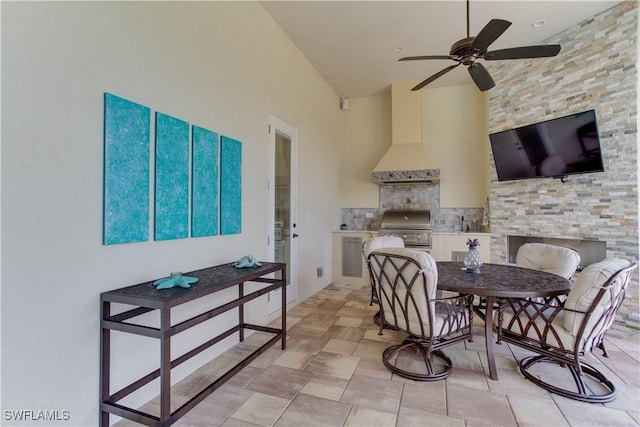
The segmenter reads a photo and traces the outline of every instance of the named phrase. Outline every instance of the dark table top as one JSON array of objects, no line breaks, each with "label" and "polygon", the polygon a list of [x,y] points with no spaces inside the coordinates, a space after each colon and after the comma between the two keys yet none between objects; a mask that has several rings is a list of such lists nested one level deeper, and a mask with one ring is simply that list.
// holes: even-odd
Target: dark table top
[{"label": "dark table top", "polygon": [[147,307],[174,306],[199,297],[225,289],[243,282],[248,282],[284,268],[286,264],[263,262],[261,267],[236,268],[230,263],[220,265],[190,272],[183,272],[184,276],[197,278],[198,282],[191,284],[189,288],[176,287],[165,289],[156,289],[152,281],[104,292],[100,295],[103,301],[121,302],[131,304],[137,304]]},{"label": "dark table top", "polygon": [[558,275],[513,265],[493,264],[483,264],[480,269],[480,273],[467,272],[461,262],[437,262],[438,274],[438,289],[482,296],[507,297],[519,298],[555,296],[565,294],[571,289],[571,283],[566,279]]}]

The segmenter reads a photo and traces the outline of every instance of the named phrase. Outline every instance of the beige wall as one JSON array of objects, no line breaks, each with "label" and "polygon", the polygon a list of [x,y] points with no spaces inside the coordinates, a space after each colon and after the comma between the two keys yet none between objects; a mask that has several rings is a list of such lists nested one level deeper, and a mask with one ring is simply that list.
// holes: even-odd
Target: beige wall
[{"label": "beige wall", "polygon": [[[472,84],[443,87],[422,90],[422,140],[431,161],[441,170],[440,193],[440,208],[483,207],[489,192],[488,166],[489,160],[488,119],[488,106],[487,95],[481,92]],[[379,208],[379,187],[371,183],[371,172],[391,144],[391,92],[382,95],[350,99],[350,110],[342,111],[344,132],[340,172],[340,182],[343,208]]]},{"label": "beige wall", "polygon": [[343,126],[340,168],[341,207],[346,208],[366,207],[377,208],[379,201],[379,186],[372,183],[371,178],[372,171],[391,143],[391,92],[389,91],[379,95],[350,99],[350,109],[341,111]]},{"label": "beige wall", "polygon": [[488,166],[489,162],[488,115],[488,99],[486,93],[480,92],[473,83],[468,84],[427,89],[423,89],[423,143],[436,164],[440,166],[440,208],[483,207],[489,192]]},{"label": "beige wall", "polygon": [[422,99],[423,91],[411,91],[417,82],[394,82],[392,86],[392,138],[393,144],[410,144],[422,142],[422,119],[423,105]]},{"label": "beige wall", "polygon": [[[305,299],[331,281],[331,230],[340,222],[338,172],[341,139],[339,99],[258,2],[2,2],[2,272],[2,409],[69,409],[71,419],[56,425],[96,425],[98,421],[99,381],[99,294],[108,290],[162,277],[172,270],[186,271],[235,260],[248,253],[263,259],[269,255],[267,201],[269,117],[270,112],[298,127],[299,299]],[[243,145],[243,234],[102,246],[103,92],[109,92],[242,141]],[[118,335],[113,341],[113,382],[115,387],[157,368],[158,346],[147,339],[135,340]],[[171,348],[179,355],[216,331],[228,328],[234,316],[222,316],[174,342]],[[173,371],[175,381],[234,343],[236,336]],[[249,322],[266,321],[266,295],[246,309]],[[212,305],[232,292],[191,306],[192,312]],[[139,404],[159,391],[151,387],[136,398]],[[316,267],[324,267],[325,277],[316,277]],[[188,313],[174,310],[175,316],[184,318]]]}]

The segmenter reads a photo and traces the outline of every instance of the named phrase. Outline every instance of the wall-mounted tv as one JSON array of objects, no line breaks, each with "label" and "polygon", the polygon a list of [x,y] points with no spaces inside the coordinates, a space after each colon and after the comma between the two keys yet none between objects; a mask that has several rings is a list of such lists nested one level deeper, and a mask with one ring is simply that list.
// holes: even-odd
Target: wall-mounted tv
[{"label": "wall-mounted tv", "polygon": [[498,178],[499,181],[503,181],[544,177],[564,177],[568,175],[604,171],[595,111],[589,110],[537,123],[495,133],[489,135]]}]

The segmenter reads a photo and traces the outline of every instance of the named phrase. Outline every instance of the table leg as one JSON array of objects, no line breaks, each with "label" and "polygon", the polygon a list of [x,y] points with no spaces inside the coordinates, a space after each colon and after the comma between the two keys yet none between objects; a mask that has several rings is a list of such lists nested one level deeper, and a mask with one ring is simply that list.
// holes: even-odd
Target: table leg
[{"label": "table leg", "polygon": [[286,264],[282,270],[282,287],[281,298],[282,296],[281,305],[281,326],[283,333],[281,346],[282,350],[286,350],[286,306],[287,302],[286,289],[287,284],[286,275]]},{"label": "table leg", "polygon": [[497,339],[496,343],[500,345],[502,344],[501,339],[501,333],[503,321],[504,314],[503,309],[504,302],[504,298],[497,298],[498,312],[497,334]]},{"label": "table leg", "polygon": [[169,425],[168,421],[171,415],[171,338],[167,335],[171,326],[170,315],[170,308],[164,308],[160,310],[161,316],[161,325],[162,337],[160,340],[161,355],[160,366],[160,425]]},{"label": "table leg", "polygon": [[498,380],[498,376],[493,352],[493,308],[495,301],[495,297],[491,296],[487,296],[486,301],[485,330],[486,349],[487,359],[489,366],[490,378],[493,380]]},{"label": "table leg", "polygon": [[[110,330],[102,326],[101,331],[101,403],[106,401],[110,395],[110,356],[111,352],[110,347]],[[101,320],[107,320],[110,316],[110,302],[104,301],[102,303],[102,313]],[[101,410],[100,427],[109,427],[109,412]]]},{"label": "table leg", "polygon": [[[244,341],[244,304],[242,304],[238,306],[239,312],[239,327],[240,325],[239,334],[239,341],[242,342]],[[240,283],[239,284],[239,299],[243,298],[244,296],[244,283],[242,282]]]}]

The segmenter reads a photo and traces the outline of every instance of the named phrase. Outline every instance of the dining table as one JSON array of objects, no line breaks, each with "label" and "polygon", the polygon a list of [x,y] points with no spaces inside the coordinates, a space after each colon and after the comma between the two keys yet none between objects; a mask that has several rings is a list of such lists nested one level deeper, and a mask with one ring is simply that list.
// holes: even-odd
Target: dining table
[{"label": "dining table", "polygon": [[438,289],[479,296],[487,301],[484,305],[486,352],[491,380],[497,380],[498,376],[493,351],[493,329],[494,305],[505,298],[522,298],[553,297],[569,293],[572,285],[570,281],[563,277],[547,272],[521,267],[511,264],[484,264],[480,267],[479,272],[468,271],[461,262],[437,262],[438,278]]}]

